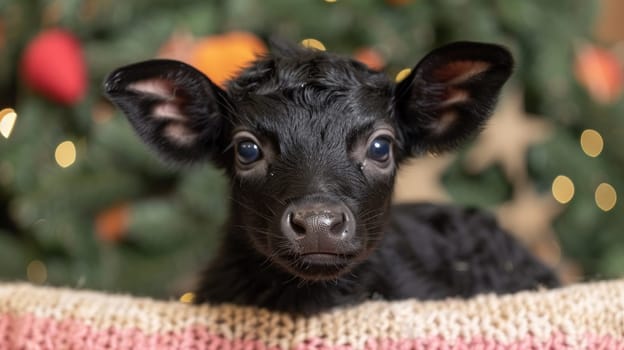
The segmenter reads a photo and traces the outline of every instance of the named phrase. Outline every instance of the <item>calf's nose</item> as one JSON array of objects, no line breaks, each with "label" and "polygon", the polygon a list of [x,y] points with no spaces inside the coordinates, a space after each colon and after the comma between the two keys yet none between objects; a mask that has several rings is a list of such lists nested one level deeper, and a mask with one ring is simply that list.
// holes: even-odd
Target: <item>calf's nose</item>
[{"label": "calf's nose", "polygon": [[351,211],[344,204],[326,200],[318,200],[314,201],[305,201],[293,203],[287,207],[282,217],[281,228],[286,237],[292,242],[300,245],[303,254],[321,253],[330,254],[340,254],[345,252],[344,243],[349,241],[354,237],[355,229],[355,220]]}]

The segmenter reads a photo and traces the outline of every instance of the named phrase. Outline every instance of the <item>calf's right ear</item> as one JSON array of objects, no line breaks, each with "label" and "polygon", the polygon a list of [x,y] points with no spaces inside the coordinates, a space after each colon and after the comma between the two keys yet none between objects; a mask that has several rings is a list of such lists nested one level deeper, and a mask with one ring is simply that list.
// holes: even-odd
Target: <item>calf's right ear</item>
[{"label": "calf's right ear", "polygon": [[498,45],[470,42],[456,42],[436,49],[423,58],[405,79],[396,86],[395,95],[395,109],[408,155],[417,155],[427,151],[440,152],[452,149],[478,133],[489,117],[494,107],[500,90],[512,72],[513,60],[510,53],[504,48]]},{"label": "calf's right ear", "polygon": [[171,60],[150,60],[119,68],[110,74],[104,81],[105,93],[112,103],[123,111],[142,140],[156,150],[159,155],[179,163],[185,163],[209,158],[219,164],[223,155],[224,139],[227,125],[224,107],[228,105],[226,93],[209,80],[206,76],[194,68],[184,63]]}]

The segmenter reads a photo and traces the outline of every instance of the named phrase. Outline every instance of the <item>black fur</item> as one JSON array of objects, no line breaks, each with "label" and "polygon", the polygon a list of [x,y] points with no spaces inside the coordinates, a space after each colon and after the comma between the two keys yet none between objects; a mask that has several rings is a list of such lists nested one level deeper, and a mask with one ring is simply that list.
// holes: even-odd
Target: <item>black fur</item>
[{"label": "black fur", "polygon": [[[424,58],[403,82],[396,84],[383,73],[371,71],[356,61],[323,52],[288,46],[258,60],[222,90],[194,69],[180,62],[158,60],[145,62],[115,70],[104,84],[109,98],[126,113],[141,138],[170,160],[185,162],[208,158],[225,170],[231,180],[230,216],[223,245],[204,275],[197,292],[198,302],[231,302],[307,314],[376,297],[391,299],[414,298],[431,299],[453,296],[467,297],[484,292],[502,293],[558,284],[556,276],[499,227],[491,216],[474,210],[422,204],[390,208],[391,196],[397,166],[406,158],[428,151],[441,151],[453,148],[477,132],[488,118],[500,89],[512,71],[512,58],[504,48],[492,45],[462,42],[441,47]],[[355,233],[344,229],[340,236],[333,236],[315,226],[303,236],[331,243],[304,243],[292,220],[293,209],[312,216],[315,223],[337,217],[354,221]],[[241,142],[251,142],[261,150],[261,157],[248,164],[240,159]],[[373,158],[368,150],[378,139],[392,143],[388,159]]]},{"label": "black fur", "polygon": [[357,303],[372,298],[381,298],[389,300],[416,298],[427,300],[449,297],[468,297],[487,292],[508,293],[541,287],[557,287],[559,283],[554,273],[535,258],[506,232],[499,227],[491,215],[474,209],[428,204],[394,205],[388,226],[378,248],[363,262],[346,275],[331,281],[310,282],[299,279],[267,262],[265,258],[258,255],[250,245],[240,243],[245,241],[242,232],[228,235],[221,252],[208,269],[198,291],[198,302],[230,302],[247,305],[258,305],[273,309],[297,313],[310,314],[332,307]]}]

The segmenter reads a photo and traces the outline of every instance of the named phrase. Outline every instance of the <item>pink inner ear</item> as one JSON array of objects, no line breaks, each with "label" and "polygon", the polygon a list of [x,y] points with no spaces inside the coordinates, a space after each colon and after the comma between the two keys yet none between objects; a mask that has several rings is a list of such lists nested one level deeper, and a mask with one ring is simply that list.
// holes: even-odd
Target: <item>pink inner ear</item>
[{"label": "pink inner ear", "polygon": [[128,85],[128,89],[136,93],[155,97],[157,101],[154,105],[150,115],[153,119],[164,120],[167,122],[162,135],[175,145],[186,147],[190,146],[197,140],[198,135],[191,129],[187,125],[189,118],[185,116],[181,108],[183,101],[182,97],[176,96],[176,88],[171,82],[161,79],[152,79],[135,82]]},{"label": "pink inner ear", "polygon": [[470,98],[469,92],[465,90],[453,88],[448,88],[445,98],[441,103],[440,107],[447,107],[454,104],[465,102],[467,102]]},{"label": "pink inner ear", "polygon": [[151,114],[154,118],[163,119],[168,119],[180,121],[185,121],[187,119],[179,108],[180,100],[175,93],[175,86],[169,81],[161,79],[152,79],[148,80],[139,81],[128,85],[128,89],[137,93],[151,95],[163,101],[155,105]]},{"label": "pink inner ear", "polygon": [[182,123],[173,122],[164,129],[164,136],[177,145],[182,146],[189,146],[195,142],[198,136],[196,133],[195,133]]},{"label": "pink inner ear", "polygon": [[466,81],[490,68],[490,63],[482,61],[454,61],[434,70],[433,75],[435,80],[448,84],[455,85]]},{"label": "pink inner ear", "polygon": [[152,116],[158,119],[167,119],[181,121],[183,122],[189,120],[181,111],[178,105],[175,100],[173,101],[161,103],[155,106],[152,112]]},{"label": "pink inner ear", "polygon": [[175,87],[168,81],[161,79],[153,79],[147,80],[139,81],[129,84],[127,88],[135,92],[144,94],[148,94],[153,95],[162,99],[167,100],[175,98]]},{"label": "pink inner ear", "polygon": [[457,122],[458,115],[455,111],[449,110],[440,115],[436,122],[432,126],[432,133],[437,136],[441,135],[448,131],[451,126]]}]

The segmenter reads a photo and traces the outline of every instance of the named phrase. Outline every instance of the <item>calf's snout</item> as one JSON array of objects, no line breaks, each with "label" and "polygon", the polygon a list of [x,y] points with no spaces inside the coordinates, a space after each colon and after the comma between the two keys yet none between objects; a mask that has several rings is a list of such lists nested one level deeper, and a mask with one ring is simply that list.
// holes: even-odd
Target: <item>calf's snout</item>
[{"label": "calf's snout", "polygon": [[350,209],[343,203],[327,199],[316,199],[314,200],[300,200],[289,205],[285,210],[281,219],[281,229],[286,238],[298,248],[300,254],[349,254],[349,243],[355,237],[355,218]]}]

